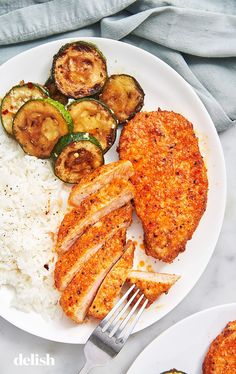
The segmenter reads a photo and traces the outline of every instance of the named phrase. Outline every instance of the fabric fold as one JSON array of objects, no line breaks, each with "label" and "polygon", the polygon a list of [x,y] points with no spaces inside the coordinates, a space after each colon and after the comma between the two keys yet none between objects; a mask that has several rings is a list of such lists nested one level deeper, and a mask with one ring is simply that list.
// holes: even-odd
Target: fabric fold
[{"label": "fabric fold", "polygon": [[118,40],[123,40],[146,50],[160,58],[176,70],[193,88],[205,105],[218,131],[222,131],[236,124],[236,108],[235,104],[236,90],[236,2],[232,0],[214,0],[171,0],[71,0],[14,0],[10,1],[2,0],[0,4],[0,63],[5,61],[12,56],[26,49],[48,41],[66,37],[101,36]]},{"label": "fabric fold", "polygon": [[[103,1],[91,0],[87,1],[79,0],[54,0],[52,1],[32,5],[22,8],[14,10],[0,16],[0,45],[6,45],[44,37],[46,36],[81,28],[97,22],[103,18],[118,12],[125,8],[134,2],[136,0],[123,0]],[[17,1],[12,0],[12,4]]]},{"label": "fabric fold", "polygon": [[101,32],[102,36],[120,40],[132,32],[136,35],[147,39],[171,49],[197,56],[206,57],[231,57],[236,56],[236,32],[232,33],[232,29],[236,30],[236,15],[228,15],[217,13],[213,13],[199,10],[174,7],[170,6],[161,7],[147,10],[134,14],[125,17],[120,15],[106,18],[101,21]]}]

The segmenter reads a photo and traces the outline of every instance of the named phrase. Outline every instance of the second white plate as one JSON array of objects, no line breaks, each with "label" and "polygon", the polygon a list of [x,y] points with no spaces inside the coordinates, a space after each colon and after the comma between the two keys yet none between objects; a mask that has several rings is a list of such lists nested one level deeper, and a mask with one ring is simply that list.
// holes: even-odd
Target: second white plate
[{"label": "second white plate", "polygon": [[174,368],[189,374],[202,374],[202,364],[210,344],[224,328],[228,322],[236,319],[236,303],[219,306],[204,310],[185,319],[176,324],[167,330],[154,340],[138,357],[129,370],[127,374],[141,374],[145,373],[152,374],[159,374]]}]

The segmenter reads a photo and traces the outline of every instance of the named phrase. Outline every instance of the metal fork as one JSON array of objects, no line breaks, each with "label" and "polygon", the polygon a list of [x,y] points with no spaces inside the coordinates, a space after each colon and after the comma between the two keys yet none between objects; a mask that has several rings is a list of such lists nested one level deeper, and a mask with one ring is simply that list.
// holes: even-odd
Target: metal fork
[{"label": "metal fork", "polygon": [[[125,313],[130,305],[138,294],[140,290],[134,290],[135,285],[132,285],[128,290],[108,314],[100,323],[90,336],[84,348],[85,358],[86,356],[86,363],[80,371],[79,374],[86,374],[94,367],[104,365],[118,354],[125,344],[125,343],[132,332],[148,302],[143,293],[139,298],[128,313]],[[121,305],[132,292],[132,296],[120,310]],[[143,301],[143,304],[139,304]]]}]

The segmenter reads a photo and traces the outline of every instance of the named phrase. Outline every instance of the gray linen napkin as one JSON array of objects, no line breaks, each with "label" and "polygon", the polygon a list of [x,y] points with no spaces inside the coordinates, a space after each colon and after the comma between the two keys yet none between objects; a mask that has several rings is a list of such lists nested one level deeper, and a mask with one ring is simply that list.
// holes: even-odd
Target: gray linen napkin
[{"label": "gray linen napkin", "polygon": [[0,0],[0,63],[22,51],[36,45],[64,37],[101,36],[125,41],[145,49],[159,57],[170,65],[190,83],[202,100],[211,116],[218,131],[222,131],[236,124],[236,0],[170,0],[166,1],[156,0],[36,0]]}]

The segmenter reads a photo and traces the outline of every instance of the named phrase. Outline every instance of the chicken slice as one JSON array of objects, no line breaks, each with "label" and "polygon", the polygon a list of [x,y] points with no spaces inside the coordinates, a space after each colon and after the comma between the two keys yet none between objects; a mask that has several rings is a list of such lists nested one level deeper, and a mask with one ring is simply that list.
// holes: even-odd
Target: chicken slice
[{"label": "chicken slice", "polygon": [[88,315],[98,319],[103,319],[113,307],[120,293],[122,287],[126,280],[129,271],[133,265],[133,261],[135,246],[133,242],[129,240],[125,248],[125,252],[119,260],[113,267],[108,274],[101,285],[89,310]]},{"label": "chicken slice", "polygon": [[117,232],[113,237],[86,262],[67,287],[63,293],[60,300],[60,304],[66,315],[70,318],[78,323],[82,323],[93,300],[103,280],[112,267],[119,259],[122,256],[125,242],[126,230],[122,229]]},{"label": "chicken slice", "polygon": [[56,264],[54,273],[55,285],[60,291],[64,290],[77,272],[78,272],[85,262],[99,250],[103,246],[106,241],[110,240],[113,235],[119,230],[123,228],[127,229],[130,225],[132,220],[132,205],[129,203],[124,206],[112,212],[104,217],[94,225],[89,227],[80,238],[76,240],[76,241],[69,250],[60,256]]},{"label": "chicken slice", "polygon": [[[147,307],[151,305],[160,295],[164,293],[168,293],[168,292],[171,287],[180,277],[176,275],[172,274],[158,273],[154,272],[150,272],[135,270],[130,270],[127,277],[127,282],[130,284],[135,284],[137,289],[139,289],[145,296],[149,301]],[[139,293],[134,301],[135,302],[139,297]]]},{"label": "chicken slice", "polygon": [[134,169],[130,161],[119,161],[113,162],[102,166],[98,168],[91,173],[86,176],[77,184],[73,187],[69,197],[69,202],[71,205],[78,206],[81,202],[83,200],[103,187],[111,182],[115,179],[119,178],[128,179],[134,174]]},{"label": "chicken slice", "polygon": [[60,226],[58,233],[56,250],[59,252],[65,252],[87,228],[95,223],[103,217],[113,211],[128,203],[134,197],[134,190],[132,185],[129,181],[122,179],[115,179],[109,184],[104,186],[97,192],[91,195],[83,201],[80,206],[72,210],[66,214]]}]

